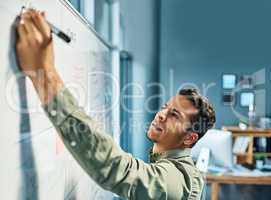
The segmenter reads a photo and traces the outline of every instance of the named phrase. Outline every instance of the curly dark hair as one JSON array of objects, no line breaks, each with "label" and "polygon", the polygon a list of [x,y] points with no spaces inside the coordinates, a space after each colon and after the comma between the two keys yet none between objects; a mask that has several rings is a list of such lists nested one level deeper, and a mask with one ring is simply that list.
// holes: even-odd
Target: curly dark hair
[{"label": "curly dark hair", "polygon": [[204,136],[204,135],[208,130],[214,126],[216,119],[215,112],[213,107],[209,102],[207,98],[203,96],[195,89],[181,89],[178,94],[181,95],[185,96],[194,106],[198,111],[197,113],[192,115],[191,120],[191,127],[186,131],[192,131],[198,134],[199,138],[199,139]]}]

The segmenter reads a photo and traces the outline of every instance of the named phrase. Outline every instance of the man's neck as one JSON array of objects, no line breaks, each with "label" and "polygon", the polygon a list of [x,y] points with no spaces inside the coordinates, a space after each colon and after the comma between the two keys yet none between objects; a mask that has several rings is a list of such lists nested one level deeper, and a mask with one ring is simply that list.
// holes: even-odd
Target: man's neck
[{"label": "man's neck", "polygon": [[177,147],[179,146],[173,147],[166,147],[157,143],[154,143],[152,150],[153,153],[161,153],[172,150],[177,149],[182,149],[185,147],[179,147],[181,146]]}]

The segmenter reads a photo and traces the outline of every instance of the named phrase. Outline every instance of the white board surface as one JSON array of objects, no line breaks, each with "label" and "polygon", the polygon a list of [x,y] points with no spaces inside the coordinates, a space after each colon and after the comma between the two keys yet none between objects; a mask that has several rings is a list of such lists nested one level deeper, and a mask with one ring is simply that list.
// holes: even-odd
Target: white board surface
[{"label": "white board surface", "polygon": [[112,99],[112,83],[110,78],[111,70],[111,57],[109,49],[86,24],[76,11],[66,2],[62,0],[10,0],[6,1],[0,0],[0,7],[0,82],[0,195],[0,199],[9,200],[56,200],[69,199],[78,200],[113,199],[112,194],[104,191],[92,181],[74,160],[64,147],[55,130],[40,106],[40,102],[32,85],[29,80],[20,75],[18,67],[16,63],[14,46],[15,38],[13,23],[23,5],[46,11],[48,20],[72,37],[72,42],[67,44],[58,38],[54,37],[54,45],[57,68],[66,85],[79,101],[80,105],[103,124],[108,132],[112,131],[111,103]]}]

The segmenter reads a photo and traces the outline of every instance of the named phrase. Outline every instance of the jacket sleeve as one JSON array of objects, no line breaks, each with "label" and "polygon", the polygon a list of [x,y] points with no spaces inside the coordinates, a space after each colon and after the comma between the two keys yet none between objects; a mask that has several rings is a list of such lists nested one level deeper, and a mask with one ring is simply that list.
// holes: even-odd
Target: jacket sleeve
[{"label": "jacket sleeve", "polygon": [[91,118],[78,106],[76,101],[67,89],[63,89],[59,94],[55,96],[49,104],[44,106],[44,109],[63,141],[66,147],[81,166],[95,182],[99,184],[103,188],[111,191],[126,199],[167,199],[170,192],[174,192],[176,196],[181,197],[181,187],[174,189],[179,181],[181,185],[181,178],[174,182],[176,178],[176,172],[170,163],[164,162],[152,164],[148,164],[138,159],[133,158],[131,155],[123,151],[119,146],[115,144],[111,136],[105,133],[98,127],[96,122]]}]

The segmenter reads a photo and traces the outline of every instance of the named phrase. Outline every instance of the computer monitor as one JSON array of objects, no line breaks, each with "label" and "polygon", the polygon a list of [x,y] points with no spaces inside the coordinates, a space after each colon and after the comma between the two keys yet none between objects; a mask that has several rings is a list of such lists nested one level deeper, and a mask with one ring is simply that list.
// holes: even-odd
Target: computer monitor
[{"label": "computer monitor", "polygon": [[202,148],[208,148],[210,151],[210,155],[209,166],[216,166],[228,168],[232,168],[233,167],[233,163],[232,142],[232,137],[231,132],[213,129],[211,129],[198,141],[192,149],[192,158],[196,160],[198,160],[197,159]]}]

